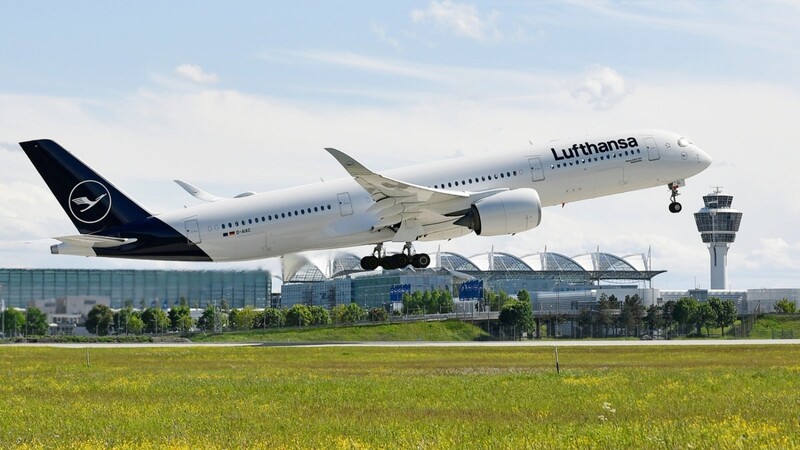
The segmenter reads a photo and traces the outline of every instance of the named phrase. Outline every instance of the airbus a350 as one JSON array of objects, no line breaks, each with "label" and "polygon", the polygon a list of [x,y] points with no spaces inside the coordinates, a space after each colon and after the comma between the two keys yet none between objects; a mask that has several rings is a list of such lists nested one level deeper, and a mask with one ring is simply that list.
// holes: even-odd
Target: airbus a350
[{"label": "airbus a350", "polygon": [[[473,233],[483,236],[513,234],[534,228],[541,223],[541,208],[659,186],[669,187],[669,211],[679,213],[682,206],[675,200],[685,179],[704,171],[711,163],[711,157],[688,139],[671,131],[641,130],[561,140],[515,152],[434,162],[377,173],[337,149],[325,149],[347,171],[348,177],[262,193],[247,192],[232,198],[219,198],[181,180],[178,184],[203,203],[155,215],[118,190],[115,186],[52,140],[32,140],[20,144],[80,234],[55,238],[62,243],[50,247],[53,254],[164,260],[199,261],[232,261],[260,259],[305,251],[375,244],[373,253],[362,257],[361,264],[365,270],[429,266],[430,256],[414,251],[413,242],[451,239]],[[401,252],[389,255],[383,245],[391,241],[404,245]]]}]

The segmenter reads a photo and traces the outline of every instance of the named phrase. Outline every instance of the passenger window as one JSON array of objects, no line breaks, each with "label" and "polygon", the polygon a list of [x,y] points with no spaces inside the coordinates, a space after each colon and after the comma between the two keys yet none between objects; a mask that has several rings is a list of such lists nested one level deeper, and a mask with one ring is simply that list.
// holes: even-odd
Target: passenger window
[{"label": "passenger window", "polygon": [[225,229],[226,228],[225,224],[222,224],[222,229]]},{"label": "passenger window", "polygon": [[258,223],[259,221],[258,217],[255,218],[255,223]]},{"label": "passenger window", "polygon": [[251,224],[253,223],[252,219],[248,219],[248,223]]},{"label": "passenger window", "polygon": [[261,219],[262,222],[265,222],[266,220],[264,216],[262,216]]},{"label": "passenger window", "polygon": [[314,212],[318,212],[318,207],[315,206],[314,208]]},{"label": "passenger window", "polygon": [[239,222],[237,221],[236,220],[235,224],[238,228],[239,225]]}]

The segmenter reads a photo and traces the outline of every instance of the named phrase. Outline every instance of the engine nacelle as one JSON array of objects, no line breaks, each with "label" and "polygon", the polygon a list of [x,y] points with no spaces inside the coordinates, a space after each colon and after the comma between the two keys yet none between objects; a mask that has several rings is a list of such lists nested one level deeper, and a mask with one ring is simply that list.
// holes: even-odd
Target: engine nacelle
[{"label": "engine nacelle", "polygon": [[498,193],[476,201],[471,207],[470,212],[456,222],[454,224],[468,227],[480,236],[494,236],[517,233],[534,228],[541,223],[541,204],[539,196],[536,190],[528,188],[522,188]]}]

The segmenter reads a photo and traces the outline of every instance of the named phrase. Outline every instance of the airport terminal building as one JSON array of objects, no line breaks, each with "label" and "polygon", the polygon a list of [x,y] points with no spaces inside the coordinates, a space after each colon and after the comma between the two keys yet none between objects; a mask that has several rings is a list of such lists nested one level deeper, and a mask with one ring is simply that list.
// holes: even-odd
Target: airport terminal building
[{"label": "airport terminal building", "polygon": [[167,308],[179,303],[182,297],[190,306],[202,308],[209,304],[225,299],[230,306],[240,308],[249,305],[259,309],[271,305],[271,273],[262,270],[242,271],[192,271],[170,270],[104,270],[82,269],[0,269],[0,299],[4,299],[6,307],[25,308],[38,302],[70,298],[90,297],[95,300],[108,299],[100,302],[115,308],[121,308],[127,304],[137,308],[156,307]]},{"label": "airport terminal building", "polygon": [[[495,292],[502,291],[513,295],[522,290],[528,291],[532,296],[534,310],[577,311],[586,303],[596,304],[600,294],[615,295],[621,299],[626,295],[638,294],[647,305],[658,302],[657,292],[645,287],[655,275],[665,272],[648,270],[647,263],[640,254],[625,258],[602,252],[589,253],[571,258],[554,252],[535,253],[520,257],[508,253],[491,251],[468,258],[455,253],[441,252],[435,255],[433,267],[426,269],[407,268],[387,271],[361,272],[357,255],[341,253],[329,261],[300,261],[292,265],[294,270],[284,269],[284,281],[281,304],[285,307],[300,303],[327,307],[354,302],[364,307],[385,307],[397,302],[404,292],[447,290],[456,298],[463,300],[481,300],[484,288]],[[464,287],[480,285],[479,292]]]}]

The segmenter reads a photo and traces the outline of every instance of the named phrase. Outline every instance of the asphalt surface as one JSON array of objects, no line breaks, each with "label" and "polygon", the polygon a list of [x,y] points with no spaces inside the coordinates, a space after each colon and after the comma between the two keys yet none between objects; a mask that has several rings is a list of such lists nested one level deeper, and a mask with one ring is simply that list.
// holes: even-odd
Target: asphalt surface
[{"label": "asphalt surface", "polygon": [[427,341],[375,342],[333,342],[329,343],[309,342],[265,342],[227,343],[12,343],[0,345],[0,347],[42,347],[65,348],[180,348],[203,347],[249,347],[258,346],[281,347],[623,347],[646,346],[671,346],[676,347],[699,346],[796,345],[800,345],[800,339],[783,339],[701,340],[682,340],[653,340],[649,341],[639,340],[587,340],[503,341],[431,342]]}]

